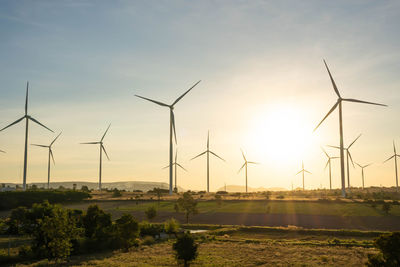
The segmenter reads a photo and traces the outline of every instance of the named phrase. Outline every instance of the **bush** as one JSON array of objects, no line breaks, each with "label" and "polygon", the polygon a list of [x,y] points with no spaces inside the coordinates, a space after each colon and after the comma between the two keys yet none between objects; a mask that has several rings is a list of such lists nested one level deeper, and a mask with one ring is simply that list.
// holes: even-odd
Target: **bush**
[{"label": "bush", "polygon": [[391,267],[400,266],[400,232],[396,232],[394,233],[381,235],[380,237],[376,239],[374,243],[375,247],[379,249],[381,253],[374,255],[368,255],[368,261],[367,266],[384,266]]},{"label": "bush", "polygon": [[154,206],[150,206],[150,208],[149,206],[145,212],[145,216],[146,214],[147,219],[151,221],[153,219],[157,216],[157,211],[155,207]]},{"label": "bush", "polygon": [[121,197],[122,195],[120,191],[121,190],[119,190],[116,188],[114,188],[112,196],[113,198],[117,197]]},{"label": "bush", "polygon": [[137,245],[136,238],[138,237],[139,233],[139,226],[138,222],[134,219],[132,215],[128,214],[124,214],[120,218],[116,220],[115,225],[115,229],[114,233],[118,248],[119,247],[121,247],[127,250],[131,247],[135,245]]},{"label": "bush", "polygon": [[82,220],[85,231],[85,236],[93,241],[94,243],[93,245],[99,244],[108,241],[111,236],[111,227],[112,225],[111,214],[105,212],[96,205],[90,205],[87,210],[86,214],[83,216]]},{"label": "bush", "polygon": [[168,220],[164,223],[164,229],[167,234],[170,235],[172,234],[176,236],[179,230],[179,223],[173,218],[172,218]]},{"label": "bush", "polygon": [[149,246],[154,244],[155,242],[154,238],[151,236],[145,236],[142,242],[143,245],[147,245]]},{"label": "bush", "polygon": [[387,215],[389,214],[392,207],[391,208],[391,203],[387,202],[384,202],[382,205],[382,209],[385,214]]},{"label": "bush", "polygon": [[145,221],[140,224],[140,236],[144,237],[145,236],[151,236],[153,237],[160,236],[160,235],[163,230],[163,225],[152,224],[148,222]]},{"label": "bush", "polygon": [[188,233],[186,233],[182,236],[177,238],[177,240],[173,245],[173,250],[175,251],[178,262],[182,262],[183,261],[185,267],[189,266],[191,261],[195,260],[198,254],[197,250],[198,246],[195,242],[194,238]]}]

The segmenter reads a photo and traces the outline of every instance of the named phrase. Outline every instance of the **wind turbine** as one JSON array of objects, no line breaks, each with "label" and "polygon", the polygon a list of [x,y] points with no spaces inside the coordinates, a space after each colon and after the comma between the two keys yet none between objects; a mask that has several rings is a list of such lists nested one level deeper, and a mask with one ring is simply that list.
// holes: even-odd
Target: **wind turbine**
[{"label": "wind turbine", "polygon": [[205,154],[207,155],[207,192],[209,192],[209,159],[210,153],[216,157],[222,160],[222,161],[226,161],[225,160],[209,149],[209,130],[208,132],[207,143],[207,147],[206,151],[203,152],[191,159],[192,160],[197,158]]},{"label": "wind turbine", "polygon": [[25,111],[25,115],[19,119],[5,127],[0,130],[0,132],[16,124],[25,119],[26,123],[25,124],[25,140],[24,159],[23,180],[23,190],[26,190],[26,186],[27,168],[28,145],[28,138],[29,122],[30,120],[34,122],[52,132],[54,132],[52,130],[41,123],[40,122],[29,115],[28,114],[28,98],[29,82],[27,82],[26,91]]},{"label": "wind turbine", "polygon": [[331,175],[331,161],[332,159],[336,159],[340,157],[330,157],[328,153],[321,147],[322,151],[324,152],[328,159],[324,169],[326,169],[329,165],[329,178],[330,186],[330,190],[332,190]]},{"label": "wind turbine", "polygon": [[2,153],[7,153],[5,151],[1,150],[0,151]]},{"label": "wind turbine", "polygon": [[365,168],[371,165],[373,163],[369,164],[363,166],[356,162],[357,165],[361,168],[362,174],[362,188],[364,191],[364,168]]},{"label": "wind turbine", "polygon": [[303,192],[305,189],[304,182],[304,178],[305,172],[309,173],[310,174],[312,173],[304,169],[304,163],[302,160],[302,170],[301,170],[297,173],[295,174],[298,175],[300,173],[302,173],[303,187]]},{"label": "wind turbine", "polygon": [[245,174],[246,190],[246,194],[248,191],[248,174],[247,176],[248,171],[247,170],[248,164],[260,164],[256,162],[247,161],[247,160],[242,149],[241,150],[244,161],[244,164],[242,166],[239,170],[238,173],[243,169],[244,166],[245,168]]},{"label": "wind turbine", "polygon": [[[177,167],[179,167],[185,171],[187,172],[188,171],[177,162],[177,158],[178,152],[176,148],[175,159],[175,161],[173,163],[174,169],[175,167],[174,173],[175,171],[175,186],[174,190],[177,194],[178,191],[177,182]],[[164,169],[169,168],[169,165],[163,168]]]},{"label": "wind turbine", "polygon": [[324,63],[330,77],[331,82],[333,86],[333,88],[338,98],[336,102],[327,114],[317,126],[314,130],[315,131],[330,114],[338,107],[339,111],[339,123],[340,145],[340,155],[341,171],[342,197],[346,197],[345,182],[344,158],[343,133],[343,129],[342,108],[342,103],[343,101],[360,103],[376,105],[383,106],[387,106],[387,105],[376,103],[359,100],[355,99],[347,98],[342,98],[337,87],[335,82],[325,61],[324,59]]},{"label": "wind turbine", "polygon": [[55,162],[52,150],[52,146],[61,134],[61,133],[47,146],[48,145],[33,144],[31,145],[41,147],[48,148],[49,153],[48,154],[48,180],[47,187],[49,190],[50,178],[50,166],[51,166],[50,162],[50,158],[52,159],[54,166],[55,164]]},{"label": "wind turbine", "polygon": [[[349,157],[351,161],[353,168],[355,168],[353,160],[349,148],[358,140],[361,135],[361,134],[347,147],[342,148],[346,151],[347,173],[348,187],[349,190],[350,188],[350,178]],[[334,146],[328,146],[335,148],[340,149],[340,147]]]},{"label": "wind turbine", "polygon": [[173,112],[175,104],[176,104],[191,90],[201,81],[199,81],[196,83],[183,94],[178,98],[170,105],[157,101],[144,97],[137,95],[135,95],[135,96],[154,103],[161,106],[170,108],[170,133],[169,144],[170,142],[169,151],[169,194],[172,195],[173,189],[172,191],[173,177],[173,134],[175,138],[175,143],[177,143],[176,132],[175,125],[174,112]]},{"label": "wind turbine", "polygon": [[102,152],[104,151],[105,154],[108,160],[110,160],[108,155],[103,144],[103,141],[111,125],[110,123],[108,127],[102,137],[100,141],[96,142],[92,142],[80,143],[83,144],[99,144],[100,150],[100,156],[99,173],[99,189],[101,192],[102,186]]},{"label": "wind turbine", "polygon": [[395,168],[396,184],[396,192],[398,192],[398,179],[397,162],[397,157],[400,157],[400,156],[398,153],[397,155],[395,144],[393,140],[394,155],[389,158],[388,159],[384,161],[384,163],[388,161],[393,158],[394,158],[395,164]]}]

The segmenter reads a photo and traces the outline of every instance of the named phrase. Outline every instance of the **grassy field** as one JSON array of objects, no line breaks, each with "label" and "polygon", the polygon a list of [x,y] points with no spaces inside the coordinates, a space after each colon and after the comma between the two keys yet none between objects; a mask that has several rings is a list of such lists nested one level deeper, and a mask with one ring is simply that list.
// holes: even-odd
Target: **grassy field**
[{"label": "grassy field", "polygon": [[[367,254],[378,252],[372,246],[373,237],[379,233],[352,231],[333,231],[329,232],[316,230],[306,231],[295,229],[252,227],[234,227],[218,229],[202,234],[198,234],[199,252],[198,258],[193,262],[193,266],[340,266],[363,266],[367,260]],[[127,252],[118,251],[71,257],[70,261],[63,265],[72,266],[177,266],[172,249],[173,240],[166,240],[150,245],[145,245]],[[29,264],[16,266],[38,266],[57,265],[46,260]]]},{"label": "grassy field", "polygon": [[[216,201],[199,201],[198,208],[200,213],[259,213],[282,214],[298,214],[321,215],[348,216],[383,216],[385,215],[380,206],[372,207],[370,204],[357,202],[327,202],[305,201],[272,201],[230,200],[225,202],[224,200],[220,206]],[[156,206],[159,211],[171,212],[175,212],[174,207],[175,202],[171,201],[160,201],[159,205],[156,201],[139,201],[139,205],[134,201],[105,201],[96,203],[110,213],[113,209],[124,212],[137,211],[144,211],[151,206]],[[393,216],[400,216],[400,205],[393,205],[390,214]],[[90,204],[79,204],[75,205],[69,205],[66,207],[77,208],[84,208]]]}]

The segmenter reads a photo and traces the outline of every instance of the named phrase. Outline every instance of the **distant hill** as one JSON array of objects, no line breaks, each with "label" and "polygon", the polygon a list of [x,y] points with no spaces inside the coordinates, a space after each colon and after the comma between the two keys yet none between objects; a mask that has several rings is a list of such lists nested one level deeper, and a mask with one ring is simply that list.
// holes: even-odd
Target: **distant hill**
[{"label": "distant hill", "polygon": [[[141,190],[146,192],[156,187],[157,188],[168,189],[169,187],[168,183],[157,182],[133,181],[129,181],[125,182],[120,182],[102,183],[102,188],[105,189],[105,188],[112,189],[116,188],[120,190],[128,190],[126,191]],[[98,189],[98,183],[93,182],[75,181],[67,182],[54,182],[50,183],[50,188],[56,189],[61,186],[72,189],[75,183],[78,189],[85,185],[90,189]],[[28,186],[35,185],[39,188],[47,188],[47,183],[29,183]],[[5,183],[5,186],[15,187],[17,184],[9,183]],[[181,192],[186,190],[178,186],[178,190]],[[20,186],[22,184],[18,184]]]},{"label": "distant hill", "polygon": [[[287,191],[287,189],[285,188],[276,187],[268,188],[261,187],[257,188],[248,187],[248,192],[253,192],[272,191]],[[245,192],[246,190],[245,186],[233,185],[227,185],[226,188],[227,192]],[[217,191],[224,191],[225,189],[225,187],[220,187],[222,188],[217,189]]]}]

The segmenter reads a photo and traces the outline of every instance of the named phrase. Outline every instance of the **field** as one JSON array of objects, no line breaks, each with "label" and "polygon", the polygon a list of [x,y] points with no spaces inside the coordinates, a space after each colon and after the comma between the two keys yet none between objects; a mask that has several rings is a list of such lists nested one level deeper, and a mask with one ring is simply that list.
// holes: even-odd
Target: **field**
[{"label": "field", "polygon": [[[196,234],[199,244],[199,257],[193,262],[193,266],[328,266],[362,266],[367,260],[367,255],[376,252],[372,245],[372,239],[380,233],[353,231],[334,231],[304,230],[293,228],[234,227],[220,228],[201,234]],[[176,261],[171,247],[173,240],[165,240],[149,245],[144,245],[139,248],[132,249],[128,252],[116,251],[80,256],[75,256],[65,265],[70,266],[176,266]],[[25,265],[21,264],[16,266],[32,266],[57,265],[46,260]],[[190,228],[199,228],[198,224]]]}]

